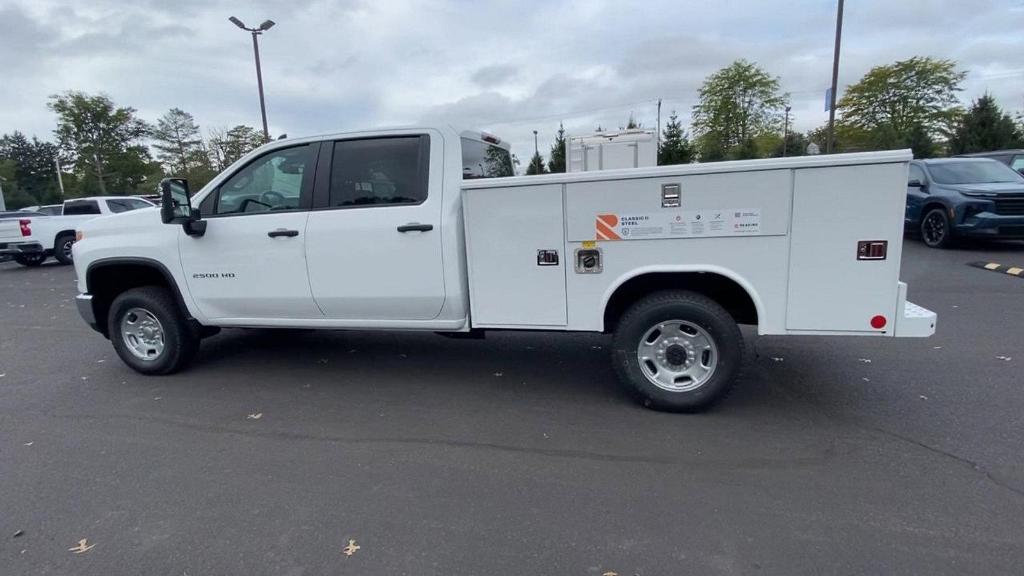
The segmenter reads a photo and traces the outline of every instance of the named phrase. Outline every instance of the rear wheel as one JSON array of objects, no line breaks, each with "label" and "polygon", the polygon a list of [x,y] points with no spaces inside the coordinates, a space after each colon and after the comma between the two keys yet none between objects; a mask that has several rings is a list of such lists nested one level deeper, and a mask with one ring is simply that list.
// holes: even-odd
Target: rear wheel
[{"label": "rear wheel", "polygon": [[28,254],[15,256],[14,260],[20,265],[28,267],[37,267],[44,263],[46,259],[45,254],[40,253],[36,254]]},{"label": "rear wheel", "polygon": [[927,213],[922,220],[921,225],[921,236],[924,243],[928,246],[934,248],[945,248],[950,246],[952,239],[952,235],[949,218],[944,208],[934,208]]},{"label": "rear wheel", "polygon": [[621,382],[647,407],[668,411],[699,411],[709,407],[729,394],[738,377],[743,357],[743,342],[737,324],[725,309],[706,296],[686,291],[666,291],[653,294],[639,301],[627,310],[616,328],[612,349],[614,366]]},{"label": "rear wheel", "polygon": [[73,264],[72,247],[75,241],[75,234],[62,234],[56,238],[54,249],[54,256],[57,261],[65,265]]},{"label": "rear wheel", "polygon": [[191,326],[167,289],[155,286],[147,286],[126,291],[115,298],[111,305],[108,318],[108,328],[111,341],[119,357],[132,368],[144,374],[170,374],[184,367],[192,358],[198,349],[200,338],[198,331]]}]

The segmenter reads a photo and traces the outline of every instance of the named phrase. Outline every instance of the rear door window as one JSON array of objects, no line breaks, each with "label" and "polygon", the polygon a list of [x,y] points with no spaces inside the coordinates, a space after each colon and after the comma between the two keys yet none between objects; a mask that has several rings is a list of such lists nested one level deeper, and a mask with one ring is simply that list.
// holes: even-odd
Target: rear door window
[{"label": "rear door window", "polygon": [[99,215],[101,212],[98,202],[94,200],[76,200],[65,203],[63,210],[63,215]]},{"label": "rear door window", "polygon": [[328,207],[332,208],[422,204],[427,198],[428,180],[429,136],[408,136],[374,138],[339,141],[334,143],[330,176]]}]

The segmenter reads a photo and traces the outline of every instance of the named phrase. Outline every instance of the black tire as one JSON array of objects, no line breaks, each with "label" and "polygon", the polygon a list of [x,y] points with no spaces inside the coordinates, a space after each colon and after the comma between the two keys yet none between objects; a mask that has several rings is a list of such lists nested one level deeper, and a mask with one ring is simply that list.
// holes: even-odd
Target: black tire
[{"label": "black tire", "polygon": [[38,254],[18,255],[13,258],[20,265],[28,267],[37,267],[43,264],[47,258],[45,254],[37,253]]},{"label": "black tire", "polygon": [[[141,373],[149,375],[162,375],[174,373],[187,365],[197,352],[200,341],[199,330],[188,321],[167,288],[155,286],[147,286],[128,290],[117,296],[111,304],[108,317],[108,328],[111,342],[118,355],[128,366]],[[162,352],[150,359],[143,359],[132,352],[121,329],[122,320],[134,310],[142,310],[154,316],[162,330]]]},{"label": "black tire", "polygon": [[[619,379],[644,407],[671,412],[695,412],[705,410],[728,395],[738,380],[743,360],[743,339],[735,320],[723,307],[708,297],[688,291],[675,290],[654,293],[638,301],[625,312],[615,330],[612,346],[613,363]],[[709,351],[707,358],[714,354],[715,365],[704,383],[690,382],[697,387],[687,390],[671,390],[656,384],[645,373],[657,367],[649,361],[642,368],[639,351],[641,341],[661,324],[679,320],[687,324],[687,330],[696,327],[704,331],[707,339],[713,344],[714,352]],[[679,346],[669,344],[666,357],[683,349],[681,361],[694,362],[694,354]]]},{"label": "black tire", "polygon": [[71,253],[71,247],[75,241],[75,234],[61,234],[56,237],[53,251],[55,259],[60,263],[64,265],[69,265],[73,264],[73,259]]},{"label": "black tire", "polygon": [[933,208],[927,212],[921,221],[920,230],[922,240],[925,245],[932,248],[947,248],[951,246],[953,238],[952,231],[948,215],[945,208]]}]

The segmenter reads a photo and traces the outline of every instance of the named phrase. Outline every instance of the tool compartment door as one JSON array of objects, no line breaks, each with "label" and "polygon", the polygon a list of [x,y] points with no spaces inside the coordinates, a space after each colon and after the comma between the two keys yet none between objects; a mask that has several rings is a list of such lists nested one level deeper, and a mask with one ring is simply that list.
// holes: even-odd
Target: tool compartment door
[{"label": "tool compartment door", "polygon": [[[795,169],[786,327],[790,331],[892,333],[895,321],[905,202],[906,162],[855,166]],[[863,241],[883,241],[887,243],[886,259],[858,259],[858,243]],[[872,328],[871,319],[880,315],[887,319],[884,328]]]},{"label": "tool compartment door", "polygon": [[[463,190],[463,201],[472,326],[479,327],[529,328],[538,327],[558,328],[566,325],[565,267],[569,259],[565,253],[562,184],[472,189]],[[538,251],[546,251],[548,258],[541,264]],[[551,261],[551,252],[557,253],[557,264]]]}]

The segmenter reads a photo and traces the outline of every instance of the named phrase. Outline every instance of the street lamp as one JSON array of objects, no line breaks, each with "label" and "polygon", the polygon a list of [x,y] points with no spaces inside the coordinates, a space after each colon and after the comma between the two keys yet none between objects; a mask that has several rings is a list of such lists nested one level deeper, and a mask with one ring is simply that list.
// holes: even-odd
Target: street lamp
[{"label": "street lamp", "polygon": [[271,20],[266,20],[257,28],[247,28],[244,23],[232,15],[229,20],[238,27],[251,33],[255,59],[257,78],[263,130],[265,141],[269,142],[270,140],[267,123],[263,86],[257,36],[273,27],[276,23]]},{"label": "street lamp", "polygon": [[844,0],[838,0],[833,63],[831,86],[829,94],[829,118],[827,134],[826,153],[831,153],[833,146],[835,117],[836,97],[840,55],[842,26],[844,5]]}]

